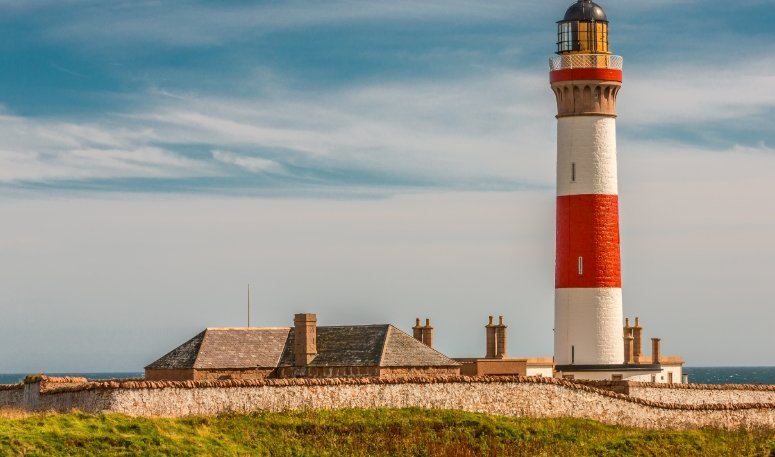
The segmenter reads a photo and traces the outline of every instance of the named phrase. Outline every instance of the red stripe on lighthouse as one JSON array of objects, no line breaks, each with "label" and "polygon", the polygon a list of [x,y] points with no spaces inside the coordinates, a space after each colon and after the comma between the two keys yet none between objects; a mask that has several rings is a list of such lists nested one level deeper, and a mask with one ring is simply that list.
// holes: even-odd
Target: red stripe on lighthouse
[{"label": "red stripe on lighthouse", "polygon": [[622,82],[623,70],[603,68],[571,68],[569,69],[556,70],[550,72],[550,83],[565,81],[578,80],[596,80]]},{"label": "red stripe on lighthouse", "polygon": [[557,205],[556,288],[621,288],[618,195],[570,195],[557,197]]}]

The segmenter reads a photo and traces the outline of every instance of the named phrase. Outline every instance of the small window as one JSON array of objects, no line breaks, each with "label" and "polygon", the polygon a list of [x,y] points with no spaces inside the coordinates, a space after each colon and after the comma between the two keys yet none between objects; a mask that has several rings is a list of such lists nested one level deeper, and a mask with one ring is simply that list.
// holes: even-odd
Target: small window
[{"label": "small window", "polygon": [[652,383],[656,383],[656,376],[657,375],[653,374],[651,376],[651,381]]},{"label": "small window", "polygon": [[619,374],[615,374],[613,375],[612,376],[612,381],[622,381],[623,379],[623,375]]},{"label": "small window", "polygon": [[571,180],[572,182],[576,182],[576,166],[575,162],[571,164]]},{"label": "small window", "polygon": [[578,259],[578,273],[579,275],[583,275],[583,257],[580,256]]},{"label": "small window", "polygon": [[563,379],[566,380],[571,381],[575,380],[575,375],[563,375]]}]

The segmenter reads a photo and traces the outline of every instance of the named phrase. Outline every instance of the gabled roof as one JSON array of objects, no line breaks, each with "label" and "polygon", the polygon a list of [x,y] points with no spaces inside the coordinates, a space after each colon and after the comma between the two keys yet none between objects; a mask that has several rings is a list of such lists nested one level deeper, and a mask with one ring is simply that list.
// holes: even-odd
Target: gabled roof
[{"label": "gabled roof", "polygon": [[[226,369],[290,367],[294,366],[294,333],[290,327],[277,328],[253,328],[207,329],[145,368],[153,369]],[[317,354],[308,365],[312,367],[359,366],[404,367],[436,366],[441,367],[458,366],[457,362],[432,349],[391,325],[354,325],[350,326],[317,326]]]}]

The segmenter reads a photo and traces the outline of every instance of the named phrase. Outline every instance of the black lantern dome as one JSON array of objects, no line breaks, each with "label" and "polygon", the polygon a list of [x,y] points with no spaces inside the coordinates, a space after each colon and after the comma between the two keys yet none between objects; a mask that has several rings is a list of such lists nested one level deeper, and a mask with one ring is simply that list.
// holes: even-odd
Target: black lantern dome
[{"label": "black lantern dome", "polygon": [[594,21],[607,22],[607,17],[602,7],[590,0],[580,0],[568,8],[565,14],[563,21]]},{"label": "black lantern dome", "polygon": [[604,9],[590,0],[579,0],[568,8],[563,19],[558,22],[558,29],[557,54],[610,54],[608,47],[608,21]]}]

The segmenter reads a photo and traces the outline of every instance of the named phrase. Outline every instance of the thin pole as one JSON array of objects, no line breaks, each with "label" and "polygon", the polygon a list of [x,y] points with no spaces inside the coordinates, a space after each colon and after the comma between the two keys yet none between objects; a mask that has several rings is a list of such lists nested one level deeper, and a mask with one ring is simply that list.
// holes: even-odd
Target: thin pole
[{"label": "thin pole", "polygon": [[247,327],[250,328],[250,284],[248,284],[247,299]]}]

